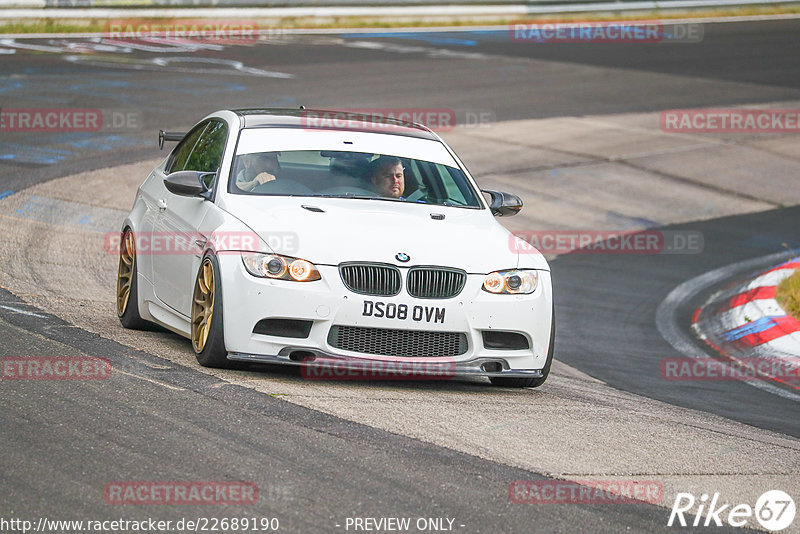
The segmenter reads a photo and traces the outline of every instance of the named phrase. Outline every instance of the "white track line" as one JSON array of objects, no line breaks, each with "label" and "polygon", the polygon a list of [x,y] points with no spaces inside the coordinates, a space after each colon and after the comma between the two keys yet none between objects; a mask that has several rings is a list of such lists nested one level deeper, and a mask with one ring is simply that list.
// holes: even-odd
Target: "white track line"
[{"label": "white track line", "polygon": [[43,315],[14,307],[5,305],[0,305],[0,309],[1,308],[17,313],[21,314],[35,317],[40,318],[48,318],[48,316]]}]

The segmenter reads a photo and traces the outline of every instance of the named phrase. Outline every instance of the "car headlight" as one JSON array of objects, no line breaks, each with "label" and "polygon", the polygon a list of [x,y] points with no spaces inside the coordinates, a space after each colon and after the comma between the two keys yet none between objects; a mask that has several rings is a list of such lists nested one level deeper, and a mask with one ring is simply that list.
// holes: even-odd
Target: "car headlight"
[{"label": "car headlight", "polygon": [[313,264],[303,259],[296,258],[274,254],[252,253],[242,253],[241,256],[246,269],[251,275],[268,278],[304,282],[319,280],[321,279],[320,273]]},{"label": "car headlight", "polygon": [[511,269],[513,270],[496,271],[487,275],[483,284],[483,290],[496,294],[530,294],[535,290],[538,282],[538,276],[536,271]]}]

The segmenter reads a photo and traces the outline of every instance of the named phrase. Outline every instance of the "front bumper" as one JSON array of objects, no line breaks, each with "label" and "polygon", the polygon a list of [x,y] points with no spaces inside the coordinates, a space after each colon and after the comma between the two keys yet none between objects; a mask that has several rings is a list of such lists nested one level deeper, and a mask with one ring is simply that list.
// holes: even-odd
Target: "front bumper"
[{"label": "front bumper", "polygon": [[[364,358],[338,355],[315,350],[309,351],[301,347],[287,347],[277,355],[256,355],[237,353],[228,353],[228,359],[234,361],[301,366],[306,369],[305,374],[323,376],[326,371],[332,376],[339,375],[343,371],[353,372],[349,376],[365,378],[377,378],[384,376],[395,378],[405,376],[412,378],[442,378],[476,376],[522,378],[539,378],[543,376],[542,370],[512,369],[506,360],[497,357],[487,358],[483,357],[467,361],[456,362],[427,359],[423,361],[419,359],[384,359],[376,357]],[[304,359],[293,359],[292,354],[310,352],[310,356]],[[314,372],[315,366],[320,371]]]},{"label": "front bumper", "polygon": [[[312,359],[318,362],[332,362],[338,366],[363,368],[365,361],[384,366],[398,361],[431,364],[446,361],[453,376],[540,377],[548,355],[552,317],[552,285],[549,271],[540,271],[537,289],[531,295],[495,295],[481,290],[484,274],[468,275],[465,287],[457,297],[446,299],[422,299],[412,297],[405,292],[406,266],[400,266],[404,289],[396,296],[378,297],[359,295],[346,288],[336,266],[318,266],[322,280],[304,283],[254,277],[246,271],[238,254],[219,255],[222,279],[225,344],[231,360],[309,366]],[[431,332],[457,332],[466,335],[467,347],[463,353],[446,357],[399,357],[342,350],[329,344],[329,334],[333,326],[345,326]],[[262,319],[292,319],[312,322],[308,336],[301,339],[253,333],[255,326]],[[419,320],[410,313],[405,320],[365,315],[365,301],[380,301],[406,307],[410,310],[423,306],[441,311]],[[520,334],[528,340],[528,349],[506,349],[486,348],[482,332],[493,330]]]}]

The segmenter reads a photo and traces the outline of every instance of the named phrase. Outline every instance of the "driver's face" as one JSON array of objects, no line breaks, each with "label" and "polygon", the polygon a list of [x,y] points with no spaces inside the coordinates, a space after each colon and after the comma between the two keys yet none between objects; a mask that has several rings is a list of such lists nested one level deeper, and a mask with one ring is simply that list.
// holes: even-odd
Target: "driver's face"
[{"label": "driver's face", "polygon": [[404,172],[401,164],[392,165],[386,166],[378,170],[372,180],[379,194],[387,197],[398,198],[402,197],[404,190]]}]

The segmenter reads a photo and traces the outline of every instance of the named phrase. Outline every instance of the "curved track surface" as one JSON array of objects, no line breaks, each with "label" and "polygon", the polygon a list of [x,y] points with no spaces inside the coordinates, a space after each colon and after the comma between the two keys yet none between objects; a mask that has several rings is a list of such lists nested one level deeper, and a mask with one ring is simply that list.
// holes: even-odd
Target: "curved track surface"
[{"label": "curved track surface", "polygon": [[[541,45],[507,42],[500,32],[288,36],[249,46],[187,47],[121,46],[96,39],[4,40],[3,108],[95,107],[109,117],[131,110],[138,119],[99,133],[3,133],[0,199],[0,327],[3,355],[90,355],[110,358],[115,371],[112,380],[86,383],[3,382],[3,450],[3,501],[15,516],[74,518],[253,514],[278,516],[287,531],[338,531],[347,517],[450,517],[462,532],[528,532],[532,523],[545,531],[606,530],[667,531],[668,508],[678,491],[722,493],[729,502],[753,502],[765,490],[779,488],[799,496],[797,402],[741,383],[665,383],[658,374],[658,361],[678,354],[658,333],[654,311],[674,286],[716,267],[797,246],[798,210],[781,206],[800,204],[796,168],[800,154],[797,136],[671,135],[658,131],[658,110],[669,108],[757,104],[800,108],[799,22],[783,21],[706,26],[704,42],[691,45]],[[181,129],[212,108],[303,104],[325,107],[447,108],[460,118],[489,117],[490,121],[443,132],[482,184],[520,192],[527,208],[507,224],[516,231],[565,229],[636,230],[655,228],[703,233],[703,253],[647,256],[566,254],[553,260],[559,328],[553,377],[539,390],[491,389],[482,379],[433,384],[308,383],[289,370],[255,367],[240,372],[199,369],[187,341],[170,334],[121,330],[112,310],[116,258],[102,252],[103,232],[116,231],[138,185],[160,155],[152,147],[156,128]],[[198,513],[196,507],[114,507],[103,502],[103,485],[115,480],[247,480],[259,484],[260,504]],[[666,495],[658,505],[529,506],[508,502],[508,483],[546,477],[577,480],[595,479],[658,480]],[[678,309],[684,329],[697,303],[690,300]]]},{"label": "curved track surface", "polygon": [[[795,207],[665,227],[667,231],[688,230],[702,232],[705,239],[705,251],[695,255],[599,255],[573,254],[561,257],[553,262],[559,315],[564,334],[558,341],[562,360],[616,387],[677,405],[715,413],[732,419],[795,436],[800,436],[800,423],[795,416],[798,412],[797,396],[783,397],[756,388],[744,382],[685,382],[664,380],[659,366],[662,359],[682,356],[659,333],[655,321],[657,308],[670,291],[680,283],[717,268],[779,251],[785,244],[800,245],[796,229],[800,223],[800,208]],[[712,293],[731,280],[720,280],[677,307],[678,326],[689,332],[691,315]],[[580,330],[581,336],[569,335]]]}]

